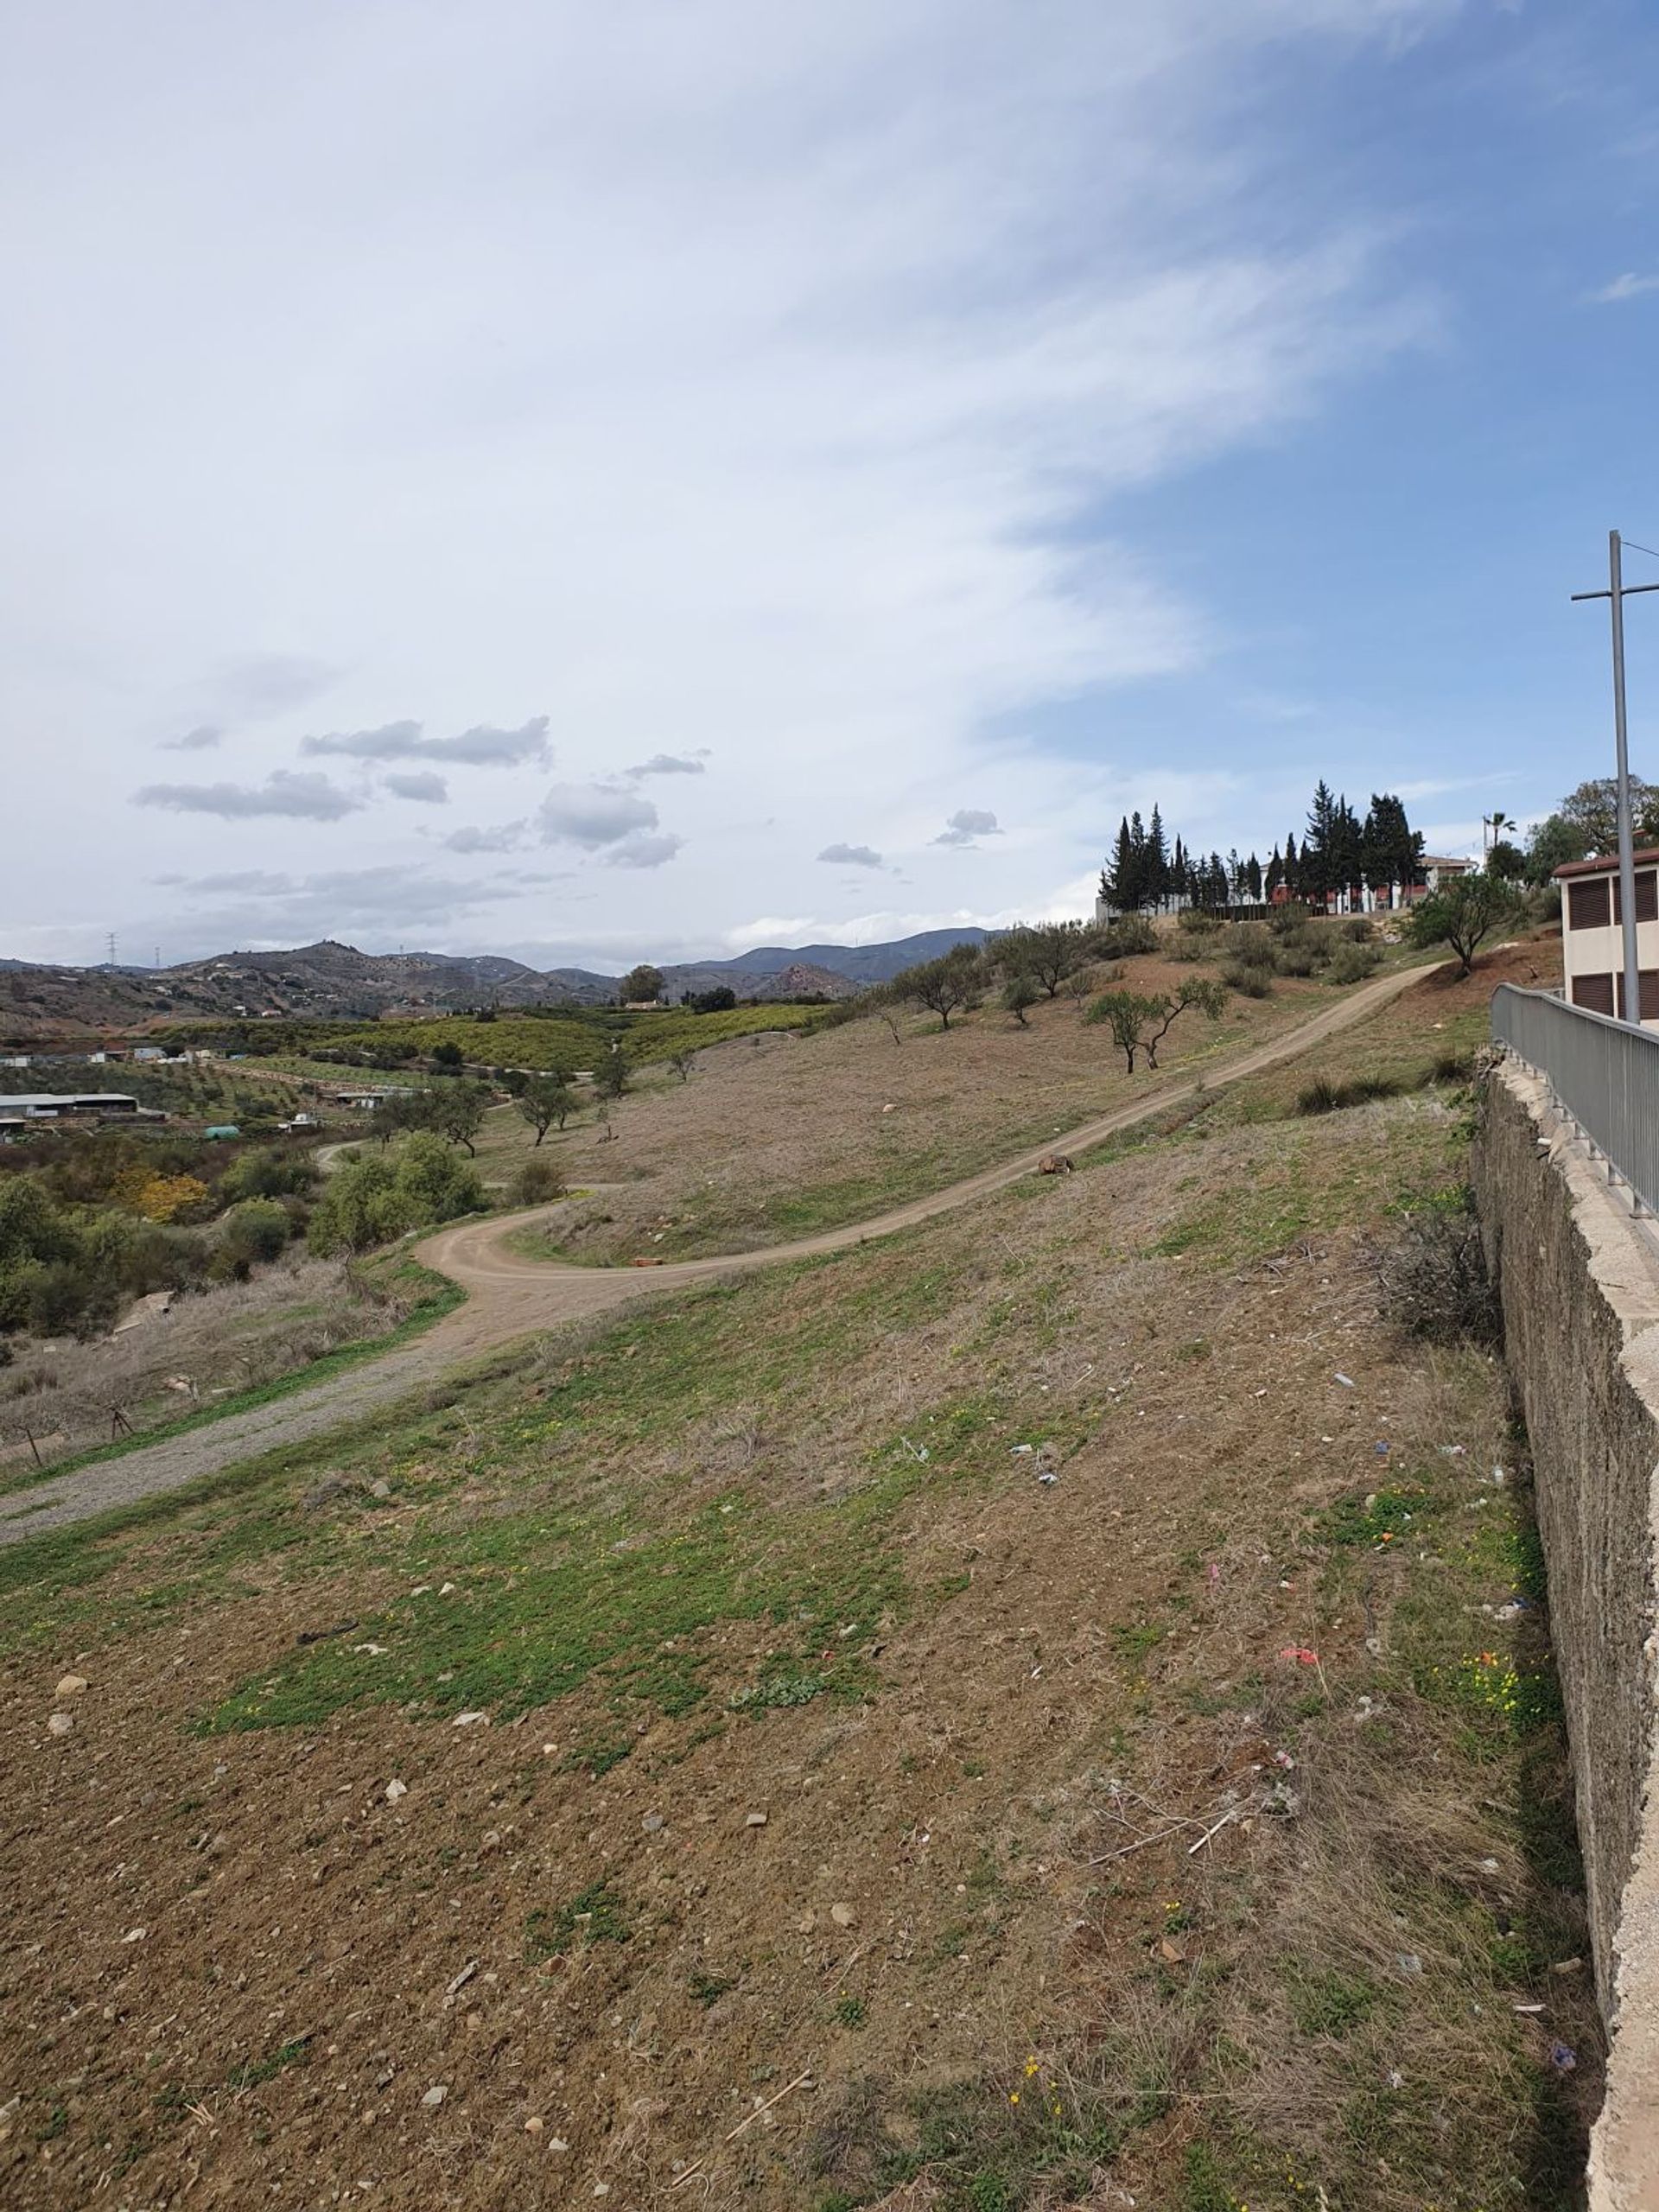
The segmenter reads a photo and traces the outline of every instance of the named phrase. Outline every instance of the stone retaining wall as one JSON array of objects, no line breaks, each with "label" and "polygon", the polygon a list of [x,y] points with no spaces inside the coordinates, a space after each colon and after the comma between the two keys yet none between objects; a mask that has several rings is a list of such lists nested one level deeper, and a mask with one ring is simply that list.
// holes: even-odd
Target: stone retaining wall
[{"label": "stone retaining wall", "polygon": [[1511,1062],[1489,1078],[1472,1169],[1487,1252],[1503,1302],[1508,1360],[1531,1440],[1540,1528],[1548,1567],[1554,1642],[1567,1713],[1584,1854],[1597,1987],[1611,2038],[1606,2101],[1592,2143],[1592,2212],[1659,2212],[1659,1730],[1655,1727],[1659,1665],[1656,1604],[1659,1558],[1659,1223],[1633,1218],[1628,1191],[1612,1186],[1572,1122],[1552,1109],[1545,1087]]}]

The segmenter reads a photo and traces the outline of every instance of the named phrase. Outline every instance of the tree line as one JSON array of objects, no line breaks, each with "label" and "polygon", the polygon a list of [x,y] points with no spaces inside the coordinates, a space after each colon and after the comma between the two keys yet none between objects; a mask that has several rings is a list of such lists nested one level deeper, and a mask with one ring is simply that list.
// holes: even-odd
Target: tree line
[{"label": "tree line", "polygon": [[1316,789],[1300,842],[1292,830],[1263,865],[1255,851],[1202,854],[1188,850],[1179,833],[1170,843],[1158,804],[1147,823],[1137,811],[1122,818],[1109,859],[1099,876],[1102,899],[1121,914],[1180,905],[1211,908],[1273,901],[1276,894],[1323,906],[1329,893],[1414,885],[1421,880],[1424,837],[1411,828],[1403,801],[1395,794],[1373,794],[1364,817],[1321,779]]}]

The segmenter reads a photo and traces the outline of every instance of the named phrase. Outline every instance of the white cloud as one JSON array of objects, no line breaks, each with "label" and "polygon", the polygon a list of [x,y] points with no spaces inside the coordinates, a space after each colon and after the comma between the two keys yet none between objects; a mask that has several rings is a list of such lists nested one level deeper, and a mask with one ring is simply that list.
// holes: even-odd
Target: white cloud
[{"label": "white cloud", "polygon": [[163,749],[180,751],[196,751],[216,747],[222,741],[223,732],[216,724],[200,724],[192,728],[176,738],[163,742]]},{"label": "white cloud", "polygon": [[683,847],[685,839],[673,833],[652,834],[639,830],[626,836],[606,851],[603,856],[607,865],[641,869],[654,869],[672,860]]},{"label": "white cloud", "polygon": [[428,804],[442,804],[448,800],[448,792],[447,781],[441,774],[429,771],[388,772],[384,779],[385,788],[395,796],[407,800]]},{"label": "white cloud", "polygon": [[1659,274],[1640,274],[1626,271],[1607,284],[1586,296],[1590,303],[1601,304],[1621,303],[1659,290]]},{"label": "white cloud", "polygon": [[1002,835],[995,813],[985,810],[961,809],[950,817],[944,830],[931,841],[933,844],[950,847],[973,847],[978,836]]},{"label": "white cloud", "polygon": [[[1338,389],[1433,334],[1434,311],[1394,273],[1402,223],[1323,186],[1329,115],[1310,126],[1300,66],[1368,103],[1386,98],[1386,49],[1451,13],[1443,0],[1060,0],[1033,13],[956,0],[855,0],[817,12],[742,0],[582,11],[487,0],[469,17],[417,9],[399,30],[397,99],[385,98],[384,22],[375,11],[313,11],[294,24],[160,0],[84,42],[66,10],[31,10],[12,76],[38,89],[0,137],[0,185],[31,213],[0,270],[21,314],[0,429],[8,724],[38,733],[15,798],[43,829],[7,873],[20,916],[73,911],[55,855],[69,841],[112,903],[132,868],[122,748],[197,722],[236,731],[242,785],[151,787],[153,807],[270,816],[273,863],[303,869],[308,821],[353,811],[354,843],[378,862],[408,861],[418,831],[386,792],[262,804],[298,750],[367,765],[491,766],[534,835],[599,854],[682,837],[672,870],[590,871],[597,930],[718,933],[745,909],[790,906],[801,868],[838,819],[937,823],[964,787],[1022,827],[975,858],[992,899],[1012,903],[1077,866],[1073,772],[1003,733],[1052,703],[1195,670],[1232,639],[1185,583],[1182,551],[1137,542],[1136,493],[1295,430]],[[157,819],[145,864],[188,861],[191,823]],[[493,703],[550,710],[516,728],[477,721],[480,683]],[[556,721],[562,782],[537,817],[538,766]],[[673,777],[672,831],[631,785]],[[526,887],[516,931],[548,928]],[[72,776],[66,736],[96,730]]]},{"label": "white cloud", "polygon": [[615,786],[562,785],[549,789],[536,816],[543,843],[568,842],[594,851],[616,843],[636,832],[655,830],[659,822],[656,805],[635,793]]},{"label": "white cloud", "polygon": [[461,827],[448,834],[441,841],[447,849],[461,854],[474,853],[499,854],[517,850],[524,843],[528,830],[527,823],[522,820],[490,827]]},{"label": "white cloud", "polygon": [[652,776],[702,775],[705,770],[702,760],[658,753],[646,760],[628,768],[624,772],[631,779]]},{"label": "white cloud", "polygon": [[216,816],[227,820],[264,817],[321,821],[334,821],[362,808],[365,802],[341,790],[320,772],[277,770],[270,774],[262,786],[251,787],[223,782],[208,785],[157,784],[143,787],[134,795],[134,803],[143,806]]},{"label": "white cloud", "polygon": [[884,865],[882,855],[867,845],[836,842],[820,850],[817,855],[818,861],[868,868],[880,868]]},{"label": "white cloud", "polygon": [[504,729],[480,724],[450,738],[429,739],[423,735],[423,724],[408,719],[365,730],[305,736],[300,751],[309,755],[340,755],[374,761],[398,759],[435,760],[477,766],[507,766],[544,761],[548,755],[548,716],[536,716],[517,729]]}]

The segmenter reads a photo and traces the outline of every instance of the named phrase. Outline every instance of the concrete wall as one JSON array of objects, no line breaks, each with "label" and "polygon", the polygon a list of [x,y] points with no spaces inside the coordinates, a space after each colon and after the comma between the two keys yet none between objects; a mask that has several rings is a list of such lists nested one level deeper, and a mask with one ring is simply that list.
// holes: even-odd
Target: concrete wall
[{"label": "concrete wall", "polygon": [[1509,1363],[1531,1439],[1541,1532],[1548,1563],[1554,1642],[1567,1714],[1599,1993],[1612,2037],[1606,2102],[1592,2144],[1591,2203],[1597,2212],[1659,2212],[1659,1731],[1655,1726],[1659,1660],[1656,1606],[1659,1560],[1659,1224],[1633,1219],[1627,1192],[1611,1187],[1604,1164],[1592,1161],[1575,1125],[1551,1110],[1544,1088],[1510,1062],[1489,1079],[1472,1171],[1488,1252],[1503,1300]]}]

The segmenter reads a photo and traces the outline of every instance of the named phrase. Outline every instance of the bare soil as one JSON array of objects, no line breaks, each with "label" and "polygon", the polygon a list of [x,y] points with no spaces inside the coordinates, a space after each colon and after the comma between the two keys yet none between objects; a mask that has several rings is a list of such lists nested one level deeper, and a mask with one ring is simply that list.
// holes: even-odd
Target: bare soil
[{"label": "bare soil", "polygon": [[[237,1487],[16,1552],[0,1630],[0,2197],[20,2207],[370,2203],[391,2208],[1007,2206],[1456,2208],[1566,2204],[1599,2061],[1561,1821],[1559,1731],[1510,1714],[1503,1683],[1546,1680],[1541,1610],[1522,1586],[1524,1465],[1491,1357],[1402,1340],[1378,1316],[1364,1240],[1459,1178],[1467,1099],[1434,1089],[1319,1119],[1279,1118],[1272,1068],[1163,1137],[1117,1134],[1070,1177],[1020,1180],[884,1240],[572,1327],[423,1410],[246,1470]],[[624,1593],[606,1643],[571,1624],[601,1583]],[[1477,1020],[1482,980],[1434,988],[1435,1020]],[[1415,997],[1373,1007],[1383,1052],[1421,1022]],[[724,1590],[695,1627],[677,1626],[699,1574]]]}]

